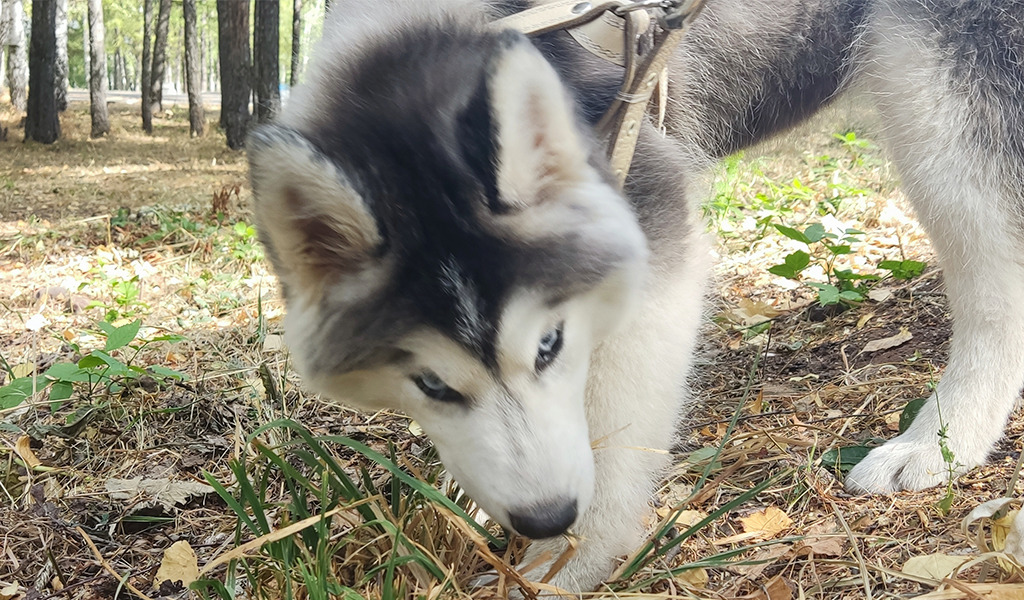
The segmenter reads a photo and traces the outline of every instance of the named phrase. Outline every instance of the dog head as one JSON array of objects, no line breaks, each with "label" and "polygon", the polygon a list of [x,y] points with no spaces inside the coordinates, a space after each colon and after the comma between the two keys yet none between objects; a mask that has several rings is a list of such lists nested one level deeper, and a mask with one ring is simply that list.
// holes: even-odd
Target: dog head
[{"label": "dog head", "polygon": [[506,33],[408,31],[403,38],[362,53],[332,72],[333,87],[323,87],[316,109],[255,131],[248,145],[259,232],[284,289],[286,340],[307,386],[330,397],[364,409],[396,408],[416,419],[435,444],[447,468],[476,502],[498,522],[532,538],[562,534],[588,505],[593,493],[593,460],[584,404],[591,350],[622,322],[639,296],[646,270],[647,244],[630,207],[592,158],[592,144],[577,122],[571,100],[552,67],[522,35]]}]

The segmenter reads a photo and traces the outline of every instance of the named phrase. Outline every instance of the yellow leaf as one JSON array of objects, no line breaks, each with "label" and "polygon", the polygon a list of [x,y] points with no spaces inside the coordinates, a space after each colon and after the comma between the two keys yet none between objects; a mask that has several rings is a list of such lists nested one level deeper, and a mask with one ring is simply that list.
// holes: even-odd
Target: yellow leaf
[{"label": "yellow leaf", "polygon": [[675,580],[686,587],[695,588],[705,588],[709,581],[709,576],[707,572],[704,568],[698,568],[685,571],[675,577]]},{"label": "yellow leaf", "polygon": [[19,364],[12,367],[11,371],[14,378],[22,378],[30,376],[35,371],[35,364],[29,362]]},{"label": "yellow leaf", "polygon": [[177,541],[165,550],[163,559],[153,582],[155,590],[166,582],[177,583],[179,582],[184,589],[199,578],[199,571],[197,557],[187,541]]},{"label": "yellow leaf", "polygon": [[969,557],[957,556],[952,556],[944,554],[929,554],[931,555],[916,556],[909,559],[902,568],[902,572],[911,575],[941,580],[951,575],[956,569],[969,560]]},{"label": "yellow leaf", "polygon": [[15,445],[15,451],[29,469],[33,469],[41,464],[41,463],[30,448],[31,438],[26,435],[22,435],[17,441]]},{"label": "yellow leaf", "polygon": [[774,537],[791,526],[793,522],[783,511],[775,507],[767,507],[766,509],[752,514],[739,520],[745,532],[755,534],[759,537],[767,539]]}]

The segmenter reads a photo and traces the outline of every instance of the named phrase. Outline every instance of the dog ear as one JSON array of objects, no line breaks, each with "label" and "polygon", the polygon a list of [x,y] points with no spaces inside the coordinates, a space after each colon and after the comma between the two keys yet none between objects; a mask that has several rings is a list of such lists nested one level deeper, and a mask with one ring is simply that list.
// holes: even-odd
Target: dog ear
[{"label": "dog ear", "polygon": [[526,38],[517,35],[518,39],[509,45],[495,58],[489,84],[492,112],[496,127],[497,157],[497,185],[501,203],[507,208],[525,208],[557,195],[560,188],[573,185],[594,176],[588,165],[588,149],[579,131],[569,95],[552,66]]},{"label": "dog ear", "polygon": [[335,279],[362,270],[382,240],[377,224],[367,205],[339,167],[296,130],[266,124],[253,131],[247,143],[256,219],[261,238],[287,294],[292,288],[314,294]]}]

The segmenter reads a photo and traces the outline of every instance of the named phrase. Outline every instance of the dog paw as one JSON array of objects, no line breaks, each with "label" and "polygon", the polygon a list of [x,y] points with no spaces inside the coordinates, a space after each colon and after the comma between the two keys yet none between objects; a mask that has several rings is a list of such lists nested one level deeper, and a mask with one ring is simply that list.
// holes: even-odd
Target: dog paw
[{"label": "dog paw", "polygon": [[983,463],[987,453],[973,453],[965,449],[960,452],[953,449],[954,460],[951,464],[945,461],[937,438],[921,441],[899,436],[870,452],[847,476],[845,485],[849,491],[860,494],[873,493],[891,494],[903,490],[915,491],[937,486],[949,481],[951,466],[953,477],[958,476]]}]

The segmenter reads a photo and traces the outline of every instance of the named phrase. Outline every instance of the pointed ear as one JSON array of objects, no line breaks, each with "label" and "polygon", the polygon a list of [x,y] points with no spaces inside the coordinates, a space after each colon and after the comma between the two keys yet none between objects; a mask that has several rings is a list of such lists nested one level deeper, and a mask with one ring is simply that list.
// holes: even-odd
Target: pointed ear
[{"label": "pointed ear", "polygon": [[497,184],[502,203],[512,209],[534,205],[557,194],[560,188],[573,185],[592,178],[592,170],[588,164],[588,149],[579,131],[569,95],[553,67],[525,37],[515,40],[496,57],[488,85],[496,128],[497,154]]},{"label": "pointed ear", "polygon": [[340,168],[297,131],[273,125],[265,125],[253,131],[246,144],[255,203],[255,216],[260,235],[286,293],[318,294],[326,284],[341,276],[353,274],[365,268],[382,239],[373,215]]}]

